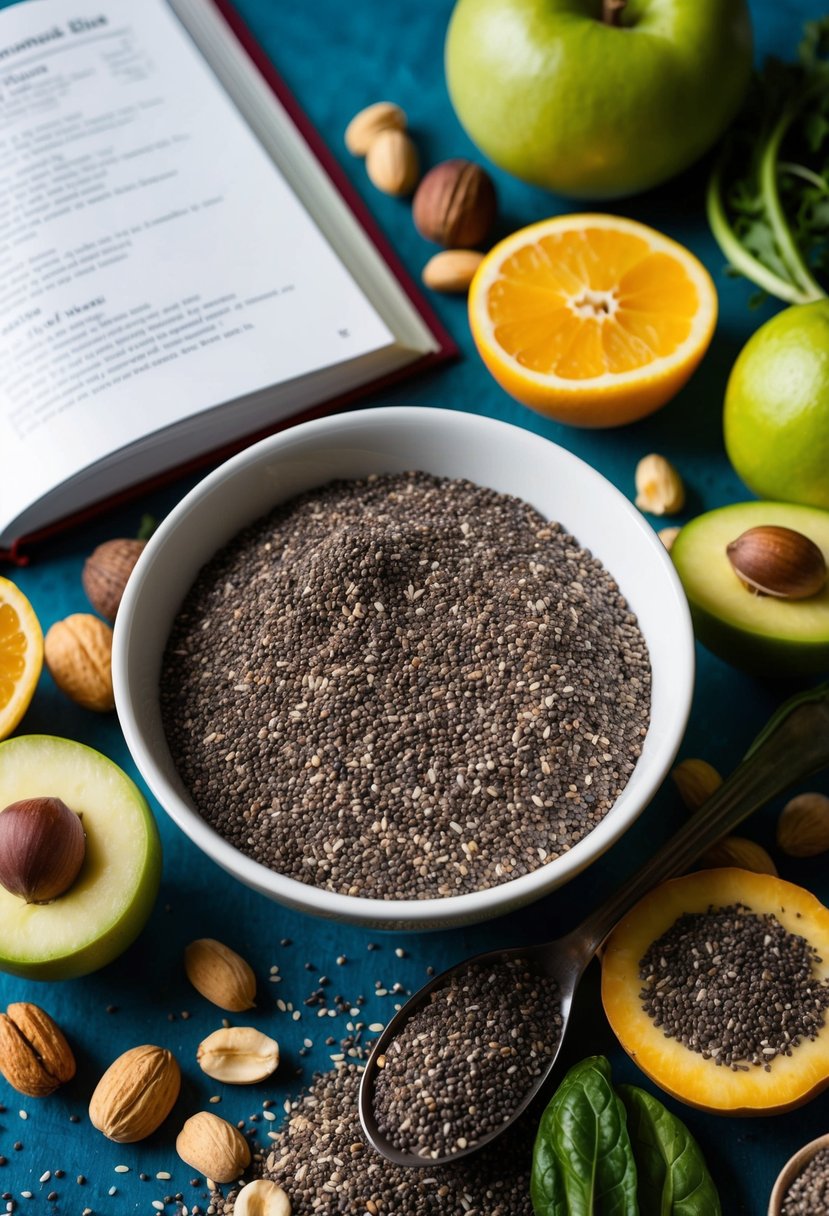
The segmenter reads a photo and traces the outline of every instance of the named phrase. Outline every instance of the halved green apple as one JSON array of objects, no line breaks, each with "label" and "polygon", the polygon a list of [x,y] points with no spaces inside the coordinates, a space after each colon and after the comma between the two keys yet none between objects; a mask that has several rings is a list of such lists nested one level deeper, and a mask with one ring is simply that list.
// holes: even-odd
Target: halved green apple
[{"label": "halved green apple", "polygon": [[820,548],[829,566],[829,511],[793,504],[755,501],[720,508],[697,517],[682,528],[670,551],[689,601],[696,633],[700,641],[720,657],[755,674],[777,676],[817,675],[829,672],[829,585],[807,599],[787,599],[753,593],[740,581],[727,556],[727,546],[750,528],[771,525],[792,529],[808,537]]},{"label": "halved green apple", "polygon": [[86,838],[86,853],[77,878],[66,893],[46,904],[28,903],[0,886],[0,969],[31,979],[55,980],[75,977],[101,968],[124,951],[141,931],[152,909],[158,890],[161,872],[161,846],[156,825],[146,800],[132,780],[111,760],[87,746],[65,739],[43,735],[18,736],[0,744],[0,810],[23,799],[59,798],[74,812],[81,815]]}]

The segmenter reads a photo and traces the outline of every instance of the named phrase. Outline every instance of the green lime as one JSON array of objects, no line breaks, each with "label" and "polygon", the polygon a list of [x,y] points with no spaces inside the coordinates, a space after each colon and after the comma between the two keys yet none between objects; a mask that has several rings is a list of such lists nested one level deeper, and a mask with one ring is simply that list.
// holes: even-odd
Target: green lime
[{"label": "green lime", "polygon": [[737,473],[757,496],[829,509],[829,299],[788,308],[763,325],[745,345],[733,367],[726,390],[724,413],[724,434],[727,453]]}]

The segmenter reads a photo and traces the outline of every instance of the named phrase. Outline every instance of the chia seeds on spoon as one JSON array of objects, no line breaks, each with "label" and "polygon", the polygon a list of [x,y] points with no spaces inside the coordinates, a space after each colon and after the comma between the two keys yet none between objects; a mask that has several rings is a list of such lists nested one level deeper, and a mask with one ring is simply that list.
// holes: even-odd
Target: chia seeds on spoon
[{"label": "chia seeds on spoon", "polygon": [[489,965],[475,964],[432,992],[429,1002],[416,1011],[391,1044],[375,1077],[374,1110],[380,1132],[394,1147],[420,1157],[444,1157],[473,1146],[509,1120],[536,1083],[554,1053],[560,1034],[561,1016],[556,982],[529,969],[525,960],[516,959]]},{"label": "chia seeds on spoon", "polygon": [[485,889],[527,873],[568,851],[601,821],[627,784],[650,720],[650,667],[644,639],[618,587],[603,566],[556,523],[549,523],[525,502],[469,483],[414,473],[330,484],[284,504],[227,544],[199,575],[173,625],[161,676],[161,709],[172,758],[200,813],[228,842],[278,872],[331,891],[380,899],[431,898]]},{"label": "chia seeds on spoon", "polygon": [[745,1071],[755,1065],[769,1072],[776,1056],[790,1055],[803,1039],[814,1039],[824,1022],[829,1000],[829,986],[815,974],[815,965],[821,961],[813,946],[804,938],[788,931],[772,914],[756,914],[737,904],[703,913],[683,914],[648,950],[640,964],[642,1006],[664,1034],[718,1064]]},{"label": "chia seeds on spoon", "polygon": [[783,1200],[780,1216],[829,1216],[829,1149],[825,1148],[817,1152],[790,1185]]}]

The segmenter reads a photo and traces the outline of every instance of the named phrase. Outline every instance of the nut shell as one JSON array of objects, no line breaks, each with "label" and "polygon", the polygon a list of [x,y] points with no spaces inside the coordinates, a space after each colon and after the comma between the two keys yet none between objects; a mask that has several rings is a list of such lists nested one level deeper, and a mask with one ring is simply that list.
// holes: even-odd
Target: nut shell
[{"label": "nut shell", "polygon": [[146,541],[134,539],[115,539],[99,545],[87,559],[82,572],[82,584],[88,598],[94,609],[110,621],[114,622],[128,580],[146,545]]},{"label": "nut shell", "polygon": [[812,540],[796,530],[776,525],[765,525],[748,529],[727,546],[726,553],[736,574],[749,590],[759,594],[788,599],[804,599],[818,594],[826,584],[827,574],[826,562],[822,551]]},{"label": "nut shell", "polygon": [[380,101],[365,108],[355,115],[346,129],[344,138],[347,149],[353,156],[365,157],[373,141],[381,131],[391,129],[403,131],[407,128],[407,118],[405,112],[397,104],[387,101]]},{"label": "nut shell", "polygon": [[790,856],[802,858],[816,856],[829,850],[829,797],[820,793],[811,792],[798,795],[789,801],[783,809],[778,820],[776,837],[779,847]]},{"label": "nut shell", "polygon": [[46,664],[55,682],[64,694],[82,707],[98,712],[110,712],[115,706],[111,672],[112,630],[104,621],[91,614],[73,614],[52,626],[46,635],[44,649]]},{"label": "nut shell", "polygon": [[455,158],[434,166],[422,179],[413,199],[413,220],[422,237],[447,247],[466,248],[477,246],[486,240],[495,221],[497,204],[495,188],[490,177],[480,165],[462,158]]},{"label": "nut shell", "polygon": [[176,1151],[182,1160],[200,1173],[217,1183],[225,1183],[238,1179],[250,1162],[251,1157],[249,1145],[237,1128],[212,1113],[203,1111],[187,1119],[176,1140]]},{"label": "nut shell", "polygon": [[48,903],[67,892],[76,880],[84,860],[86,845],[81,818],[71,811],[59,797],[43,797],[23,800],[11,804],[0,813],[0,886],[29,903]]},{"label": "nut shell", "polygon": [[178,1063],[169,1051],[153,1045],[142,1045],[129,1050],[115,1060],[101,1078],[91,1098],[89,1112],[91,1123],[109,1139],[121,1143],[134,1143],[152,1134],[170,1114],[180,1092],[181,1078]]},{"label": "nut shell", "polygon": [[0,1071],[12,1087],[26,1096],[35,1097],[47,1096],[75,1075],[76,1065],[73,1053],[65,1037],[56,1022],[42,1009],[34,1004],[21,1002],[9,1005],[5,1014],[0,1015]]},{"label": "nut shell", "polygon": [[387,128],[378,133],[371,143],[366,156],[366,170],[372,183],[384,193],[400,197],[410,194],[416,185],[419,177],[419,159],[416,147],[405,131]]},{"label": "nut shell", "polygon": [[184,963],[186,974],[194,988],[209,1001],[223,1009],[234,1012],[240,1012],[253,1008],[256,989],[256,979],[251,967],[239,954],[215,939],[206,938],[192,941],[185,950]]}]

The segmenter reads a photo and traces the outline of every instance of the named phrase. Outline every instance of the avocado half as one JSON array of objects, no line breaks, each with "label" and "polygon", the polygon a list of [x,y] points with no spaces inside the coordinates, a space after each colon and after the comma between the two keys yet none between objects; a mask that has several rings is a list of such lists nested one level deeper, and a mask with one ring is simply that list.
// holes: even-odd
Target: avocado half
[{"label": "avocado half", "polygon": [[670,552],[689,601],[697,639],[726,661],[757,675],[780,677],[829,674],[829,583],[816,595],[804,600],[788,600],[752,593],[739,581],[726,554],[727,545],[750,528],[766,525],[786,526],[807,536],[819,546],[829,567],[829,512],[796,504],[753,501],[720,508],[701,515],[682,528]]}]

